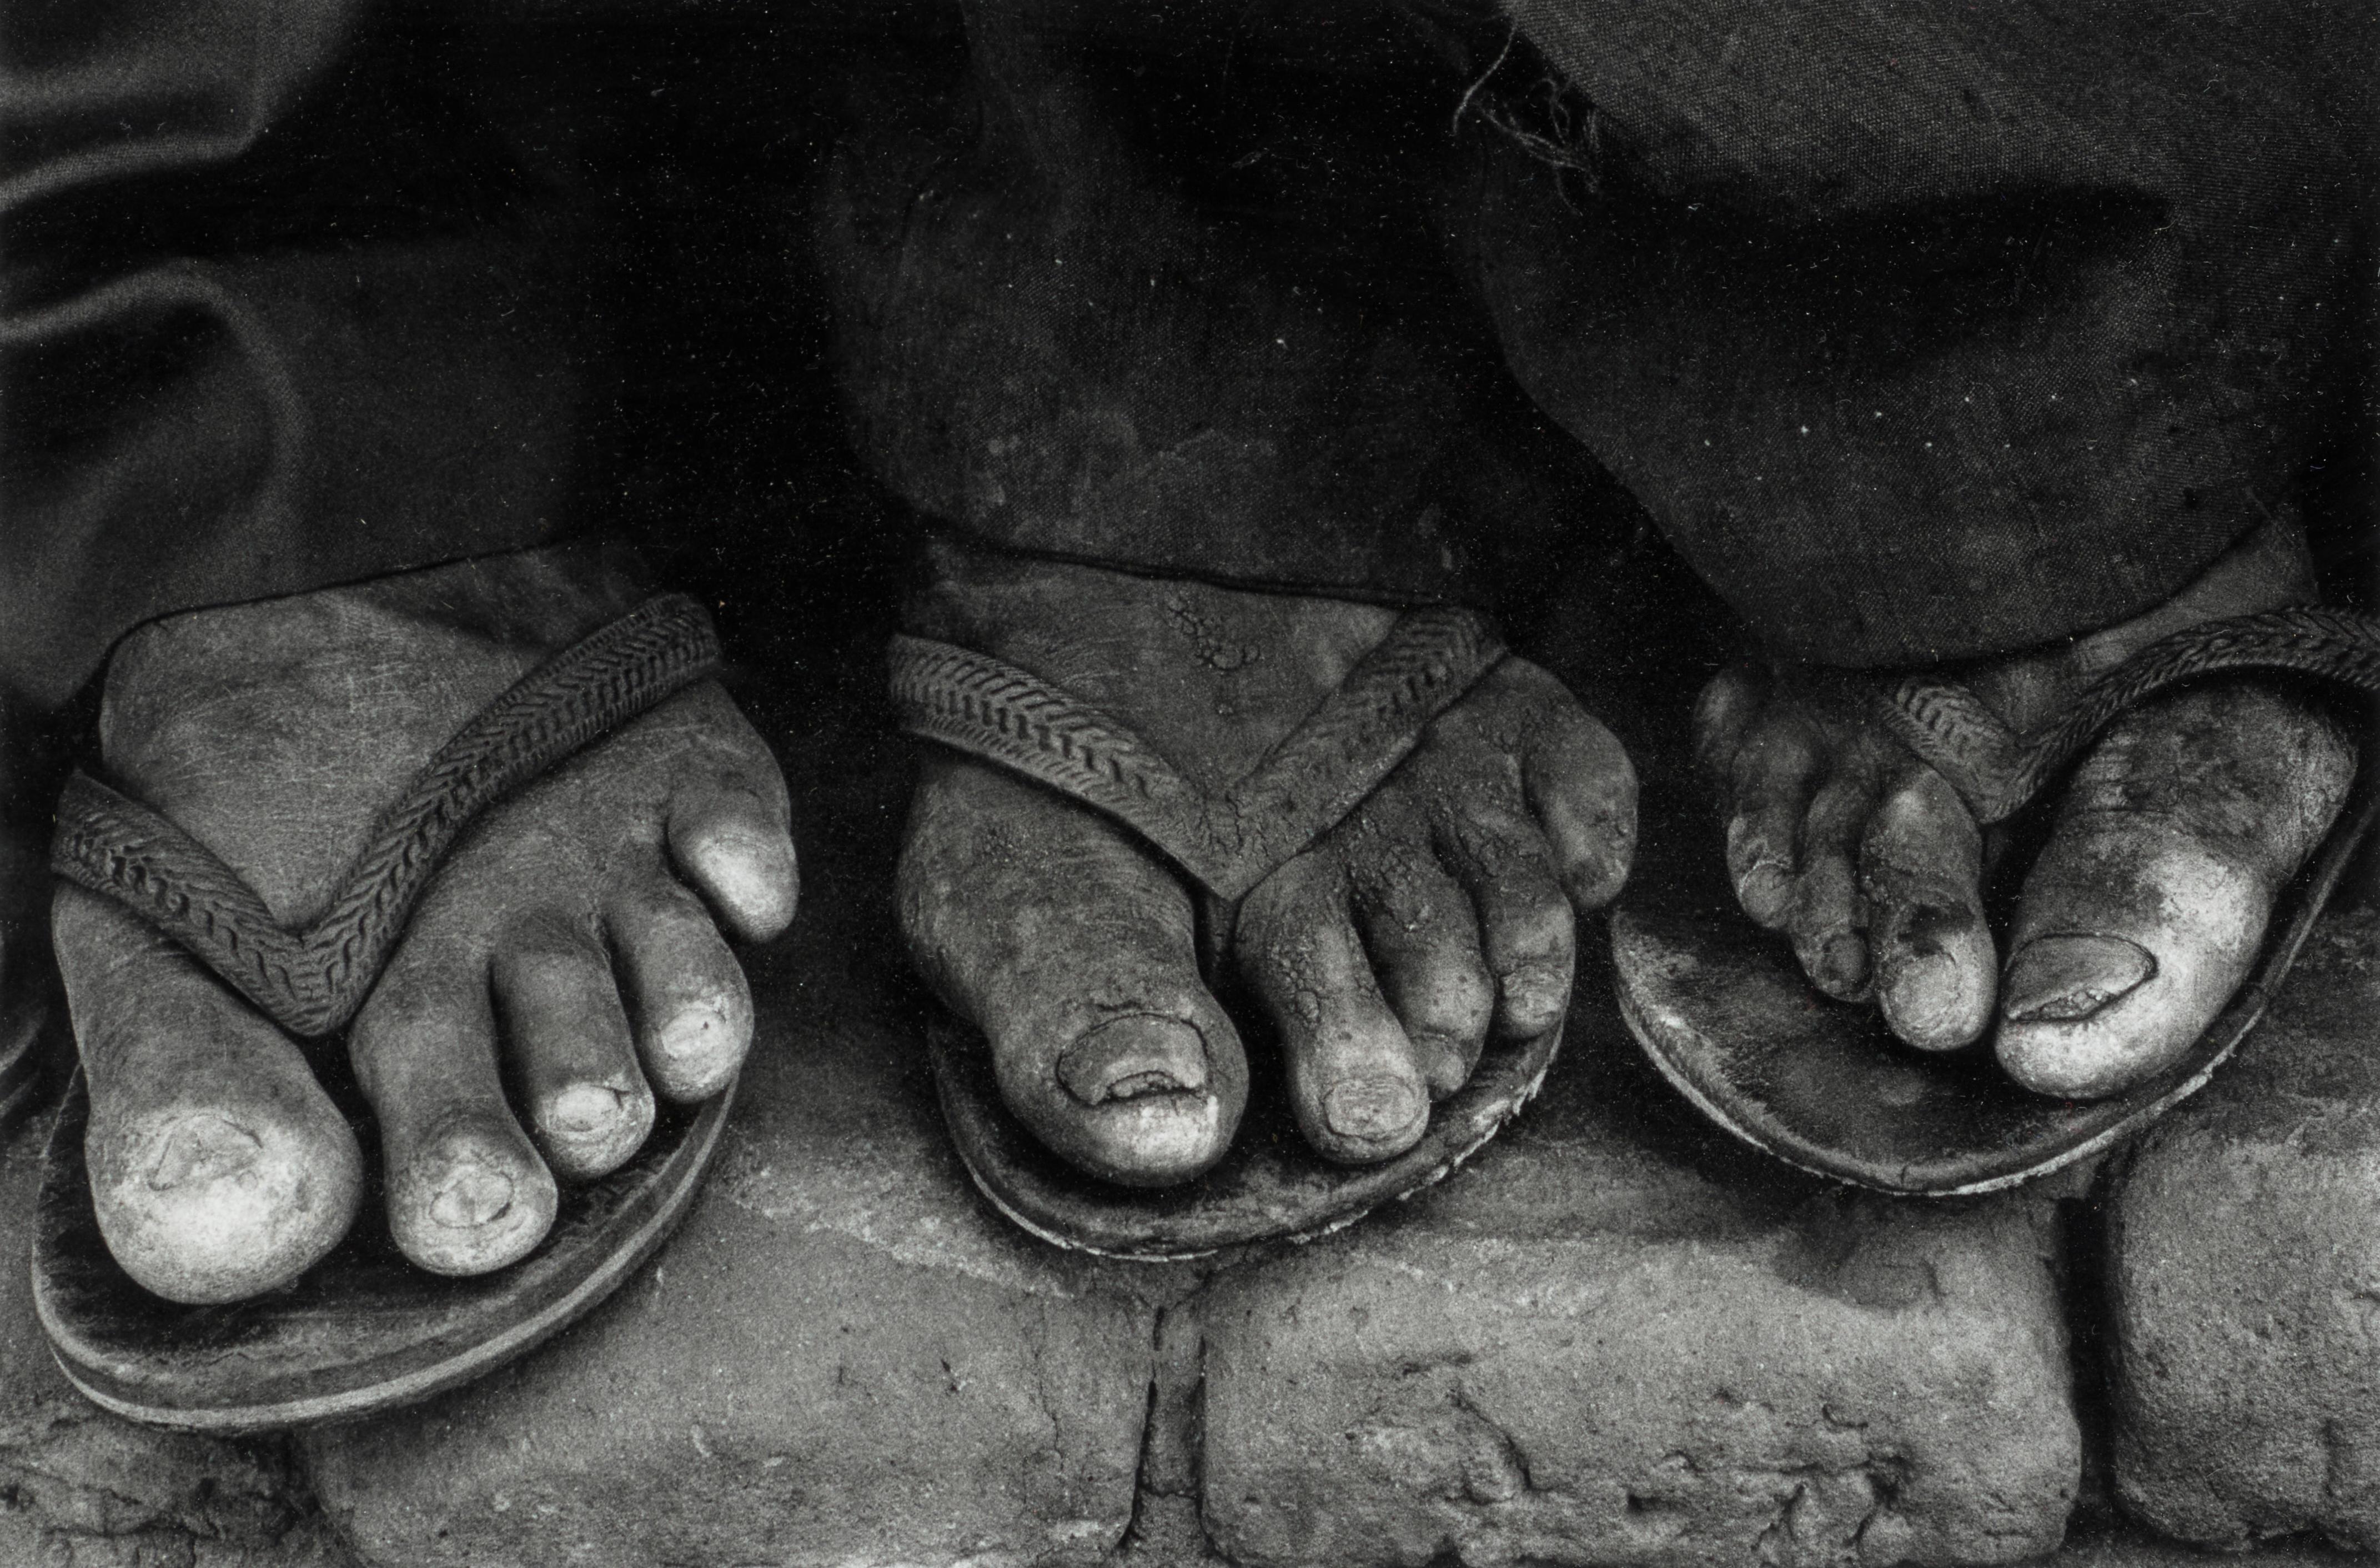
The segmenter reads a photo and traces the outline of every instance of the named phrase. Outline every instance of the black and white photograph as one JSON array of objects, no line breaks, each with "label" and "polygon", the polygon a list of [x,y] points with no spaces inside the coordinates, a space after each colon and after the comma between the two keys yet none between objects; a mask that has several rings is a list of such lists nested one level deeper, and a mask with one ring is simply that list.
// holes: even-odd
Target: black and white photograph
[{"label": "black and white photograph", "polygon": [[0,0],[0,1568],[2369,1568],[2380,1553],[2380,0]]}]

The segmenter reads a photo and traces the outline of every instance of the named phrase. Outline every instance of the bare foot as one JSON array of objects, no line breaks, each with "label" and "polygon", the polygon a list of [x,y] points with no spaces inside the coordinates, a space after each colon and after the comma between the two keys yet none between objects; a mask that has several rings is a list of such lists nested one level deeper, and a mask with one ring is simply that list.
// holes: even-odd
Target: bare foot
[{"label": "bare foot", "polygon": [[[752,1004],[722,932],[759,941],[790,922],[796,889],[784,788],[766,748],[714,684],[683,691],[482,817],[449,856],[347,1035],[348,1056],[379,1124],[389,1225],[404,1254],[426,1270],[467,1275],[514,1262],[541,1240],[556,1210],[557,1184],[615,1170],[645,1139],[657,1095],[685,1102],[716,1094],[735,1074],[750,1038]],[[285,926],[310,921],[388,804],[440,744],[516,679],[639,601],[636,584],[591,553],[556,551],[451,566],[277,601],[179,615],[140,629],[116,651],[108,672],[101,736],[108,781],[182,827],[247,879]],[[101,1228],[119,1263],[151,1292],[187,1303],[237,1300],[290,1281],[338,1243],[362,1200],[364,1156],[294,1040],[176,947],[114,902],[68,885],[58,892],[54,930],[92,1103],[86,1156]]]},{"label": "bare foot", "polygon": [[[1573,911],[1598,908],[1617,893],[1634,850],[1634,778],[1621,748],[1550,675],[1508,658],[1426,730],[1419,746],[1353,815],[1261,883],[1243,903],[1229,964],[1281,1038],[1298,1125],[1316,1149],[1339,1161],[1378,1161],[1410,1148],[1427,1130],[1431,1102],[1463,1086],[1490,1034],[1533,1036],[1562,1017],[1574,964]],[[1241,1038],[1199,972],[1194,898],[1180,876],[1139,840],[1087,808],[974,760],[929,754],[913,805],[899,876],[902,923],[921,973],[954,1011],[985,1031],[1007,1103],[1045,1143],[1081,1167],[1119,1183],[1161,1186],[1195,1177],[1228,1149],[1248,1094]],[[1205,788],[1219,789],[1245,772],[1387,635],[1395,613],[1372,606],[1142,578],[1083,567],[981,560],[952,553],[910,616],[914,630],[1021,665],[1127,723]]]},{"label": "bare foot", "polygon": [[[1707,687],[1696,711],[1697,749],[1727,801],[1726,856],[1742,906],[1755,921],[1788,934],[1811,981],[1838,999],[1875,1000],[1897,1037],[1928,1051],[1965,1047],[1994,1027],[1997,1056],[2016,1081],[2044,1094],[2076,1100],[2107,1097],[2156,1073],[2184,1053],[2248,978],[2277,895],[2318,845],[2343,804],[2356,765],[2353,743],[2339,723],[2287,687],[2249,678],[2218,679],[2156,696],[2119,720],[2058,787],[2047,839],[2026,872],[2003,968],[1984,913],[1985,836],[1949,783],[1912,756],[1865,710],[1829,699],[1818,684],[1729,673]],[[2149,642],[2195,622],[2311,601],[2312,582],[2295,541],[2268,533],[2240,547],[2161,610],[2052,653],[2013,660],[1962,675],[1979,697],[2019,730],[2037,723],[2069,695]]]}]

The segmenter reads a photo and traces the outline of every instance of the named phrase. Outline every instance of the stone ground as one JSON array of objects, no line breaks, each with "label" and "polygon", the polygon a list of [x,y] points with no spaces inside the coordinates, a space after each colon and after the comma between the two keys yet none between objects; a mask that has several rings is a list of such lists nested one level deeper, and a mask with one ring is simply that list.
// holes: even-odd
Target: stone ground
[{"label": "stone ground", "polygon": [[[876,727],[859,638],[835,688],[755,684],[747,697],[778,735],[803,811],[807,911],[795,936],[753,960],[763,1031],[719,1169],[680,1236],[613,1299],[564,1338],[482,1384],[377,1420],[239,1444],[133,1428],[83,1404],[47,1362],[19,1267],[0,1276],[0,1563],[393,1568],[1232,1562],[1319,1568],[1505,1564],[2058,1563],[2122,1568],[2179,1560],[2135,1529],[2110,1529],[2107,1482],[2140,1515],[2195,1538],[2233,1545],[2280,1529],[2369,1539],[2370,1493],[2334,1481],[2309,1504],[2287,1485],[2309,1431],[2354,1454],[2379,1408],[2354,1312],[2308,1319],[2292,1305],[2308,1293],[2334,1306],[2370,1258],[2335,1241],[2374,1235],[2364,1122],[2369,1064],[2300,1064],[2287,1118],[2223,1109],[2270,1064],[2228,1077],[2103,1185],[1950,1204],[1888,1203],[1798,1175],[1708,1134],[1636,1061],[1599,981],[1583,985],[1566,1052],[1540,1101],[1457,1178],[1333,1239],[1194,1264],[1150,1268],[1067,1256],[1013,1231],[975,1197],[943,1143],[917,1038],[923,1002],[900,976],[885,893],[905,760]],[[0,1160],[0,1245],[22,1258],[40,1128],[18,1131]],[[2264,1244],[2205,1265],[2209,1224]],[[2342,948],[2323,971],[2365,984],[2368,947]],[[2251,1558],[2274,1567],[2333,1561],[2312,1546]],[[2090,1217],[2110,1200],[2126,1222],[2103,1247]],[[2143,1399],[2141,1365],[2181,1392]],[[2098,1398],[2111,1343],[2119,1395]],[[2234,1331],[2243,1292],[2266,1316]],[[2204,1213],[2209,1163],[2228,1185]]]}]

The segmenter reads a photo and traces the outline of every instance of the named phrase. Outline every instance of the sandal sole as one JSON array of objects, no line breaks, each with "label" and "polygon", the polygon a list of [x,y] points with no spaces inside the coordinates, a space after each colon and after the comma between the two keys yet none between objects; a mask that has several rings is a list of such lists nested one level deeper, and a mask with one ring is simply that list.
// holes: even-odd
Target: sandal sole
[{"label": "sandal sole", "polygon": [[1293,1124],[1284,1089],[1252,1093],[1250,1109],[1230,1150],[1217,1166],[1194,1181],[1165,1189],[1134,1189],[1088,1176],[1046,1149],[1007,1108],[998,1089],[989,1048],[981,1036],[947,1015],[938,1014],[926,1031],[939,1097],[956,1149],[977,1187],[1007,1220],[1057,1246],[1121,1259],[1153,1262],[1182,1261],[1263,1241],[1307,1241],[1352,1224],[1383,1203],[1406,1198],[1443,1179],[1493,1137],[1537,1092],[1560,1049],[1561,1027],[1519,1042],[1491,1042],[1465,1087],[1434,1106],[1428,1130],[1413,1149],[1374,1166],[1336,1165],[1315,1152]]},{"label": "sandal sole", "polygon": [[77,1071],[46,1145],[33,1252],[33,1302],[59,1367],[81,1392],[110,1412],[150,1426],[237,1436],[373,1414],[425,1400],[515,1359],[592,1310],[662,1246],[687,1210],[717,1150],[735,1088],[693,1110],[665,1109],[642,1150],[612,1176],[565,1190],[552,1233],[528,1258],[492,1274],[461,1279],[428,1274],[402,1259],[370,1202],[354,1234],[288,1289],[235,1304],[186,1307],[146,1293],[114,1262],[99,1232],[83,1161],[88,1100]]},{"label": "sandal sole", "polygon": [[1631,1033],[1667,1081],[1727,1132],[1800,1169],[1893,1194],[1946,1197],[2000,1191],[2096,1153],[2145,1126],[2204,1085],[2255,1026],[2315,926],[2330,893],[2380,815],[2380,790],[2367,789],[2284,898],[2255,973],[2209,1028],[2174,1065],[2119,1096],[2093,1102],[2057,1101],[2026,1091],[2005,1076],[1987,1049],[1924,1054],[1894,1039],[1873,1007],[1831,1001],[1809,986],[1782,941],[1744,918],[1725,890],[1705,889],[1665,908],[1638,904],[1614,912],[1612,936],[1619,1007]]}]

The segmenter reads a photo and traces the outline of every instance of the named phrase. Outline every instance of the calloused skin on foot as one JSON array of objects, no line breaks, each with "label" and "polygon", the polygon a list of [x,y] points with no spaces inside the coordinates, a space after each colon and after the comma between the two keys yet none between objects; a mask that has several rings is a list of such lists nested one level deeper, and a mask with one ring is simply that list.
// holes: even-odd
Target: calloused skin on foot
[{"label": "calloused skin on foot", "polygon": [[[2229,677],[2165,692],[2119,719],[2058,788],[2046,841],[2025,873],[2003,965],[1984,916],[1985,837],[1950,785],[1864,715],[1749,672],[1729,672],[1706,687],[1696,711],[1697,752],[1725,800],[1727,861],[1742,906],[1756,922],[1788,935],[1811,982],[1840,1000],[1874,1000],[1897,1037],[1924,1051],[1957,1050],[1990,1034],[1999,1063],[2022,1085],[2060,1099],[2102,1099],[2154,1075],[2185,1053],[2249,977],[2277,893],[2320,844],[2352,784],[2356,750],[2346,730],[2314,702],[2284,685]],[[2151,641],[2197,621],[2312,601],[2312,577],[2295,538],[2268,531],[2240,547],[2160,610],[2055,653],[2007,661],[1972,679],[1974,691],[2020,730],[2039,723],[2063,698]]]},{"label": "calloused skin on foot", "polygon": [[[1418,747],[1354,814],[1257,887],[1242,905],[1229,962],[1282,1039],[1295,1118],[1314,1148],[1338,1161],[1374,1162],[1410,1149],[1426,1132],[1432,1105],[1465,1082],[1490,1035],[1534,1036],[1561,1018],[1575,961],[1574,915],[1616,895],[1634,852],[1634,775],[1620,745],[1550,675],[1508,658],[1426,731]],[[972,760],[929,755],[914,798],[899,874],[901,922],[920,972],[949,1005],[985,1032],[1006,1101],[1046,1144],[1089,1172],[1123,1184],[1162,1186],[1192,1178],[1227,1151],[1246,1101],[1248,1071],[1239,1034],[1199,974],[1194,898],[1180,876],[1136,837],[1085,807]],[[950,554],[909,616],[914,629],[1023,665],[1124,722],[1210,791],[1241,776],[1388,634],[1394,612],[1340,602],[1248,592],[1038,563],[1002,564]]]},{"label": "calloused skin on foot", "polygon": [[[789,924],[797,891],[786,793],[765,746],[715,684],[689,687],[485,815],[448,857],[347,1036],[350,1062],[379,1125],[391,1233],[411,1261],[442,1273],[479,1273],[520,1258],[545,1235],[564,1183],[613,1171],[642,1144],[660,1098],[690,1102],[718,1092],[735,1076],[751,1037],[752,1003],[726,936],[761,941]],[[586,552],[552,552],[431,570],[355,588],[175,617],[135,632],[112,661],[103,709],[103,754],[110,781],[171,819],[243,874],[285,925],[309,923],[369,836],[377,816],[438,746],[515,680],[639,601],[638,588]],[[364,1154],[296,1042],[175,946],[115,904],[69,886],[59,890],[53,924],[92,1106],[85,1152],[101,1227],[116,1259],[148,1290],[185,1303],[237,1300],[292,1280],[335,1245],[356,1217],[364,1189]]]}]

